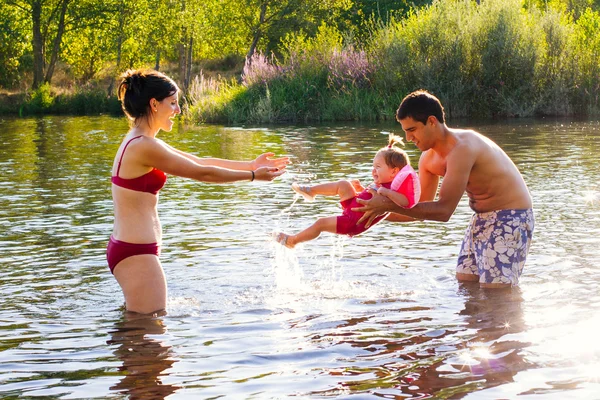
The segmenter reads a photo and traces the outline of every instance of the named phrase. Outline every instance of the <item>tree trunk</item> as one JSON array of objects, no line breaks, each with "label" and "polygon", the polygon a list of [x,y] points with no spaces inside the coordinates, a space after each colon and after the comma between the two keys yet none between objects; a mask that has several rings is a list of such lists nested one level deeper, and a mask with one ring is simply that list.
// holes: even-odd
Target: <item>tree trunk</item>
[{"label": "tree trunk", "polygon": [[246,56],[247,63],[251,63],[252,56],[254,55],[256,48],[257,44],[261,37],[261,33],[260,28],[255,31],[255,33],[250,48]]},{"label": "tree trunk", "polygon": [[177,46],[179,55],[179,83],[183,84],[187,68],[186,62],[187,62],[187,33],[187,29],[183,28],[182,36]]},{"label": "tree trunk", "polygon": [[185,76],[183,81],[184,87],[184,93],[186,93],[187,94],[189,86],[191,79],[192,61],[193,51],[193,37],[190,37],[186,56],[186,67]]},{"label": "tree trunk", "polygon": [[262,35],[262,25],[264,25],[267,8],[267,2],[263,2],[260,7],[261,7],[260,11],[259,20],[254,33],[252,42],[249,50],[246,57],[247,62],[250,63],[251,59],[254,54],[259,41]]},{"label": "tree trunk", "polygon": [[38,88],[42,82],[44,71],[43,39],[41,31],[41,20],[42,6],[41,1],[34,1],[32,5],[33,39],[32,41],[33,53],[33,82],[32,87],[34,90]]},{"label": "tree trunk", "polygon": [[[184,25],[181,32],[180,40],[177,46],[179,55],[179,81],[183,84],[185,77],[186,69],[187,71],[186,64],[187,59],[186,54],[186,49],[187,35],[188,35],[186,27]],[[181,11],[184,12],[186,8],[186,4],[185,0],[181,3]]]},{"label": "tree trunk", "polygon": [[69,0],[63,0],[58,23],[58,27],[56,37],[55,37],[52,51],[51,60],[48,66],[46,73],[45,82],[50,83],[53,75],[54,69],[60,53],[60,49],[62,38],[65,28],[65,16],[68,8]]},{"label": "tree trunk", "polygon": [[155,65],[154,69],[159,72],[160,64],[161,51],[157,49],[155,56]]},{"label": "tree trunk", "polygon": [[[120,4],[119,11],[120,18],[119,21],[119,33],[117,39],[117,53],[116,66],[115,71],[116,69],[116,75],[120,74],[120,66],[122,55],[123,32],[125,23],[125,13],[122,1]],[[112,96],[113,94],[115,79],[111,79],[107,92],[109,96]]]}]

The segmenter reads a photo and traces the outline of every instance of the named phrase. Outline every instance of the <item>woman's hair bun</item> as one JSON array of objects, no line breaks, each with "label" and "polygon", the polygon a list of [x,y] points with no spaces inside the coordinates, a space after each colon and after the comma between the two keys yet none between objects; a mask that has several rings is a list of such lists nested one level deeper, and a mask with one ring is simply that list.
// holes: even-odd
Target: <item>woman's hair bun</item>
[{"label": "woman's hair bun", "polygon": [[138,95],[142,92],[144,84],[144,80],[141,72],[137,70],[126,70],[121,76],[121,83],[119,87],[119,91],[118,96],[120,100],[123,99],[124,95],[129,91],[131,91],[137,95]]},{"label": "woman's hair bun", "polygon": [[165,75],[157,71],[151,70],[127,70],[121,75],[118,90],[118,97],[122,104],[122,108],[126,115],[132,120],[136,120],[149,114],[149,101],[153,99],[160,101],[177,93],[179,89],[174,81]]}]

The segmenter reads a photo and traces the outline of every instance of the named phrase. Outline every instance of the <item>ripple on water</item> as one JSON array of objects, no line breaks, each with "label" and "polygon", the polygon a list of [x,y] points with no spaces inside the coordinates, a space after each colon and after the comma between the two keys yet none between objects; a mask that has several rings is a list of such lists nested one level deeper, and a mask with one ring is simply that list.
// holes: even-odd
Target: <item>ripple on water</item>
[{"label": "ripple on water", "polygon": [[[597,178],[598,126],[596,122],[561,123],[524,121],[476,126],[505,148],[525,176],[535,204],[536,232],[520,288],[503,294],[455,282],[454,267],[463,233],[472,215],[464,197],[448,223],[381,224],[351,240],[327,234],[290,252],[270,239],[274,231],[297,232],[319,217],[340,213],[337,199],[320,198],[312,204],[294,197],[291,182],[318,182],[348,178],[369,182],[372,156],[385,140],[380,131],[397,131],[398,126],[273,127],[269,128],[178,127],[164,137],[174,145],[201,156],[250,159],[265,149],[294,156],[288,173],[272,183],[209,185],[172,177],[161,194],[159,213],[164,229],[162,261],[169,284],[168,314],[136,318],[123,312],[123,298],[106,265],[104,251],[113,222],[108,170],[127,121],[110,118],[52,118],[0,120],[0,165],[7,173],[0,176],[0,283],[0,397],[106,398],[113,397],[146,398],[283,398],[293,396],[305,398],[432,398],[514,398],[528,394],[551,398],[593,398],[598,392],[600,356],[595,338],[600,321],[599,268],[595,252],[600,234],[600,189]],[[405,146],[414,163],[420,154],[411,143]]]}]

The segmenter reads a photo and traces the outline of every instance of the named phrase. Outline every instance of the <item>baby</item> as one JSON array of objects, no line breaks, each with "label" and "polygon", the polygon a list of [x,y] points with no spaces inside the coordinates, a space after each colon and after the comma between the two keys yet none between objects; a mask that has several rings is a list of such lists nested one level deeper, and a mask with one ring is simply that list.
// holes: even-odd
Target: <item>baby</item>
[{"label": "baby", "polygon": [[[312,225],[294,236],[283,233],[278,233],[274,236],[277,242],[289,248],[294,248],[297,244],[317,238],[323,232],[328,232],[347,235],[351,237],[359,234],[367,230],[363,223],[357,224],[364,213],[352,211],[352,208],[363,206],[355,200],[362,199],[367,200],[371,198],[370,189],[376,190],[378,194],[385,196],[401,207],[411,208],[418,202],[420,195],[420,185],[418,177],[410,164],[408,155],[401,149],[395,146],[396,142],[402,144],[402,139],[394,135],[390,135],[388,145],[377,152],[373,160],[372,176],[374,181],[366,190],[358,180],[349,181],[345,180],[320,184],[312,186],[292,184],[292,189],[301,195],[308,201],[314,201],[314,197],[318,195],[331,196],[339,196],[343,211],[342,215],[320,218]],[[385,218],[387,214],[376,218],[369,228]]]}]

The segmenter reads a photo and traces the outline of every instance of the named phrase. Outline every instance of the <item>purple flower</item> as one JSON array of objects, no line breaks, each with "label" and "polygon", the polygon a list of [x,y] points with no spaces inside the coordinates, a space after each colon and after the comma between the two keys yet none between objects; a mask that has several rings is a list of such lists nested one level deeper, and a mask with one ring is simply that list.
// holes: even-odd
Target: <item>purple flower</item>
[{"label": "purple flower", "polygon": [[328,65],[329,71],[329,83],[334,89],[343,90],[351,86],[362,88],[371,86],[371,79],[374,69],[368,59],[365,51],[355,51],[352,47],[341,50],[334,50]]},{"label": "purple flower", "polygon": [[253,56],[246,60],[242,76],[243,84],[246,86],[257,84],[265,84],[278,77],[282,74],[283,69],[275,64],[273,55],[270,61],[267,56],[266,56],[261,53],[257,52]]}]

